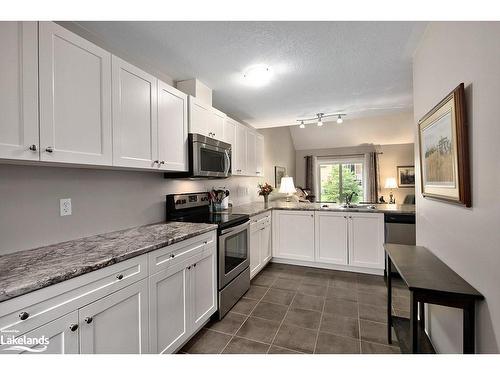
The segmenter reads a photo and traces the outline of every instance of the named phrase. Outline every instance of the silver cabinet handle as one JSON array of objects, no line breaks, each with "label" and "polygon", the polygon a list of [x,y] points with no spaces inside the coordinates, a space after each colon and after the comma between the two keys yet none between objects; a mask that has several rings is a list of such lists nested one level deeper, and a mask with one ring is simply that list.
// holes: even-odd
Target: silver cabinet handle
[{"label": "silver cabinet handle", "polygon": [[29,146],[29,150],[33,151],[37,151],[37,146],[35,144],[31,144],[33,145]]},{"label": "silver cabinet handle", "polygon": [[115,277],[119,280],[122,280],[123,278],[123,274],[120,274]]},{"label": "silver cabinet handle", "polygon": [[191,268],[191,266],[188,266],[187,269],[190,270]]},{"label": "silver cabinet handle", "polygon": [[93,319],[92,317],[87,317],[83,320],[88,324],[92,323]]},{"label": "silver cabinet handle", "polygon": [[163,161],[160,161],[160,164],[163,164],[161,165],[165,164],[165,161],[161,160]]},{"label": "silver cabinet handle", "polygon": [[45,151],[49,153],[52,153],[54,151],[52,146],[50,146],[46,148]]},{"label": "silver cabinet handle", "polygon": [[153,164],[155,164],[159,163],[159,160],[155,160],[154,159]]},{"label": "silver cabinet handle", "polygon": [[196,267],[197,263],[196,263],[192,266],[195,267]]},{"label": "silver cabinet handle", "polygon": [[170,258],[174,258],[175,256],[175,254],[171,254],[170,257]]},{"label": "silver cabinet handle", "polygon": [[78,328],[78,324],[71,324],[69,328],[72,332],[75,332]]}]

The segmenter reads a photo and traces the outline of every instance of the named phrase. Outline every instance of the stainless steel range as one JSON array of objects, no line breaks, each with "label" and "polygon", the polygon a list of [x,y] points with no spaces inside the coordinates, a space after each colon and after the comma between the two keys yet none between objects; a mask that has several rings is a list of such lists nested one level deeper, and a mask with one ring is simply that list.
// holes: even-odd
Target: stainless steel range
[{"label": "stainless steel range", "polygon": [[225,212],[209,212],[210,202],[209,193],[191,193],[189,194],[174,194],[166,196],[167,220],[174,221],[213,223],[218,225],[218,318],[221,319],[246,292],[250,286],[249,253],[249,215],[237,214],[232,214]]}]

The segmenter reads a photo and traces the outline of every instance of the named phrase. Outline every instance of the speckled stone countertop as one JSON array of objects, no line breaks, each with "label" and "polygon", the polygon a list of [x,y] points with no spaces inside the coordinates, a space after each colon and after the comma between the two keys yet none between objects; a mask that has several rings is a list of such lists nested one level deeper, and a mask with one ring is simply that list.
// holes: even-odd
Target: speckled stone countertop
[{"label": "speckled stone countertop", "polygon": [[[236,206],[231,209],[231,212],[237,214],[248,214],[251,216],[259,214],[273,209],[282,210],[295,210],[318,211],[349,212],[353,212],[394,213],[411,215],[415,214],[415,205],[380,204],[374,205],[376,209],[342,208],[340,204],[322,203],[294,202],[276,201],[271,201],[266,205],[262,202],[255,202],[239,206]],[[328,207],[323,207],[325,205]]]},{"label": "speckled stone countertop", "polygon": [[132,228],[41,247],[0,256],[0,302],[37,290],[125,260],[216,229],[218,225],[180,222],[167,222]]}]

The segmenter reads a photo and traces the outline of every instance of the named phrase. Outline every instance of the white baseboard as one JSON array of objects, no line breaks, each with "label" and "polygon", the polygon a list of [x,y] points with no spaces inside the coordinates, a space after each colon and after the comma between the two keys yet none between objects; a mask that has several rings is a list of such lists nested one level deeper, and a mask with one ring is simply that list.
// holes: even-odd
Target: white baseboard
[{"label": "white baseboard", "polygon": [[275,263],[295,265],[300,266],[304,266],[316,268],[336,270],[343,271],[354,272],[367,274],[380,275],[384,275],[384,270],[382,269],[367,268],[357,267],[345,265],[340,265],[324,263],[316,262],[312,262],[297,260],[293,260],[282,258],[273,257],[269,262]]}]

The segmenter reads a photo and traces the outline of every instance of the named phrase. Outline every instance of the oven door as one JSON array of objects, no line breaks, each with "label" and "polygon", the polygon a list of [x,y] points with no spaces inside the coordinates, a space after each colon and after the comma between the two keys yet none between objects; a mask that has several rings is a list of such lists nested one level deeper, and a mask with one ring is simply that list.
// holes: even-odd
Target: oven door
[{"label": "oven door", "polygon": [[237,276],[246,268],[249,267],[249,220],[246,223],[230,228],[223,229],[220,233],[218,240],[219,273],[219,289],[221,289],[225,286]]},{"label": "oven door", "polygon": [[231,174],[231,149],[215,146],[200,142],[194,142],[193,145],[193,156],[192,154],[193,168],[192,175],[195,177],[229,177]]}]

